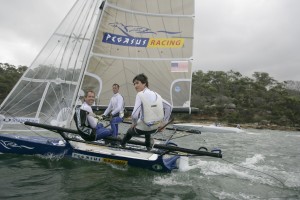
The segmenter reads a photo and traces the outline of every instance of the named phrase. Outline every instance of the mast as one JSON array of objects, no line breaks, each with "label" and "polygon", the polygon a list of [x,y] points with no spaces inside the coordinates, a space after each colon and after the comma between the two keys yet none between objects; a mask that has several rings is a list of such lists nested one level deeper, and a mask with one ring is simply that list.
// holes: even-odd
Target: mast
[{"label": "mast", "polygon": [[105,6],[105,0],[104,0],[99,7],[99,12],[93,32],[92,37],[92,38],[89,43],[87,50],[84,57],[83,66],[85,66],[81,68],[80,76],[79,77],[79,81],[76,87],[73,100],[72,101],[72,115],[70,116],[69,123],[68,123],[69,125],[72,121],[72,116],[74,115],[75,111],[74,109],[76,105],[75,103],[77,102],[78,96],[79,91],[82,86],[84,77],[87,69],[91,51],[92,51],[93,44],[94,44],[97,32],[99,28],[99,26],[104,8]]}]

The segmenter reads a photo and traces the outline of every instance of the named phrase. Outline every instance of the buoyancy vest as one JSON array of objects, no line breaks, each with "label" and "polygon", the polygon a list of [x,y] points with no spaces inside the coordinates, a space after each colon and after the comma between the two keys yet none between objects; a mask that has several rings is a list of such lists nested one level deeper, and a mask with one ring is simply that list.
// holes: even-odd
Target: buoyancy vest
[{"label": "buoyancy vest", "polygon": [[138,95],[141,99],[142,103],[142,114],[143,112],[141,119],[143,123],[139,123],[138,121],[137,128],[139,129],[147,131],[149,130],[153,130],[158,128],[160,123],[162,122],[164,117],[163,102],[161,97],[159,94],[155,93],[156,97],[156,101],[152,102],[147,98],[146,97],[143,92],[139,92]]},{"label": "buoyancy vest", "polygon": [[89,126],[87,118],[88,112],[79,108],[81,107],[79,106],[75,108],[74,120],[78,131],[80,135],[84,140],[89,141],[94,141],[96,137],[96,130],[92,128]]}]

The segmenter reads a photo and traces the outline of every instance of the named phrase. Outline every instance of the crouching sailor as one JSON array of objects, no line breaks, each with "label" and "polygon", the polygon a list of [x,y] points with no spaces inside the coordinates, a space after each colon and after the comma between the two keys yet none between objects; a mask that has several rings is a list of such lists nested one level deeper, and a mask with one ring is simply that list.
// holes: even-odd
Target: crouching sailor
[{"label": "crouching sailor", "polygon": [[91,107],[94,103],[95,99],[95,92],[93,91],[88,91],[85,95],[83,104],[79,107],[75,108],[75,112],[74,119],[77,128],[80,135],[84,140],[91,141],[103,139],[109,136],[112,136],[112,130],[107,128],[103,127],[103,124],[98,122],[97,116],[93,113],[93,111]]},{"label": "crouching sailor", "polygon": [[137,92],[134,109],[131,116],[132,120],[131,128],[129,128],[126,134],[121,143],[122,146],[125,147],[127,141],[128,141],[135,135],[145,135],[145,143],[147,150],[151,150],[151,134],[156,132],[167,123],[170,117],[172,109],[172,106],[166,101],[158,94],[148,89],[148,78],[143,74],[139,74],[133,79],[133,83],[135,88]]}]

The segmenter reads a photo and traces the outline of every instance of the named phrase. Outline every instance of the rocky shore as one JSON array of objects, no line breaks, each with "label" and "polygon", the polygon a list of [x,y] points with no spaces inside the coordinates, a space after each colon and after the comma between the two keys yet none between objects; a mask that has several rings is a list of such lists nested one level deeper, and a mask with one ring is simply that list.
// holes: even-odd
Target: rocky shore
[{"label": "rocky shore", "polygon": [[219,122],[218,121],[214,119],[195,119],[181,120],[177,119],[173,122],[176,123],[193,123],[207,125],[215,124],[216,122],[219,123],[220,123],[221,126],[230,127],[235,127],[240,126],[240,128],[249,129],[249,128],[256,129],[267,129],[272,130],[291,131],[300,131],[300,127],[282,126],[274,124],[268,124],[270,123],[265,124],[255,123],[249,123],[235,124],[231,123]]}]

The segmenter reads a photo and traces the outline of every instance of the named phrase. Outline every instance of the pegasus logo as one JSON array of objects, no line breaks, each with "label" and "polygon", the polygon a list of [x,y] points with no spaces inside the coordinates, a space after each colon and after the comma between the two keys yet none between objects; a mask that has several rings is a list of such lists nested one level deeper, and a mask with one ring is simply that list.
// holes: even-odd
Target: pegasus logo
[{"label": "pegasus logo", "polygon": [[159,33],[174,34],[179,34],[182,32],[176,32],[166,31],[162,30],[154,31],[149,28],[140,26],[125,25],[122,23],[116,22],[114,23],[109,23],[110,26],[118,28],[119,30],[127,36],[130,37],[134,37],[130,34],[136,34],[134,33],[143,34],[155,34]]},{"label": "pegasus logo", "polygon": [[[160,37],[157,33],[162,33],[170,35],[180,34],[182,32],[174,32],[163,30],[159,30],[155,31],[150,29],[151,28],[141,26],[125,25],[123,23],[116,22],[112,23],[107,24],[119,30],[124,34],[120,35],[114,33],[104,32],[102,42],[107,43],[114,45],[118,45],[130,47],[135,47],[158,48],[182,48],[184,44],[184,38],[180,37]],[[146,36],[147,34],[151,34],[151,36]],[[138,36],[143,35],[142,38]]]}]

